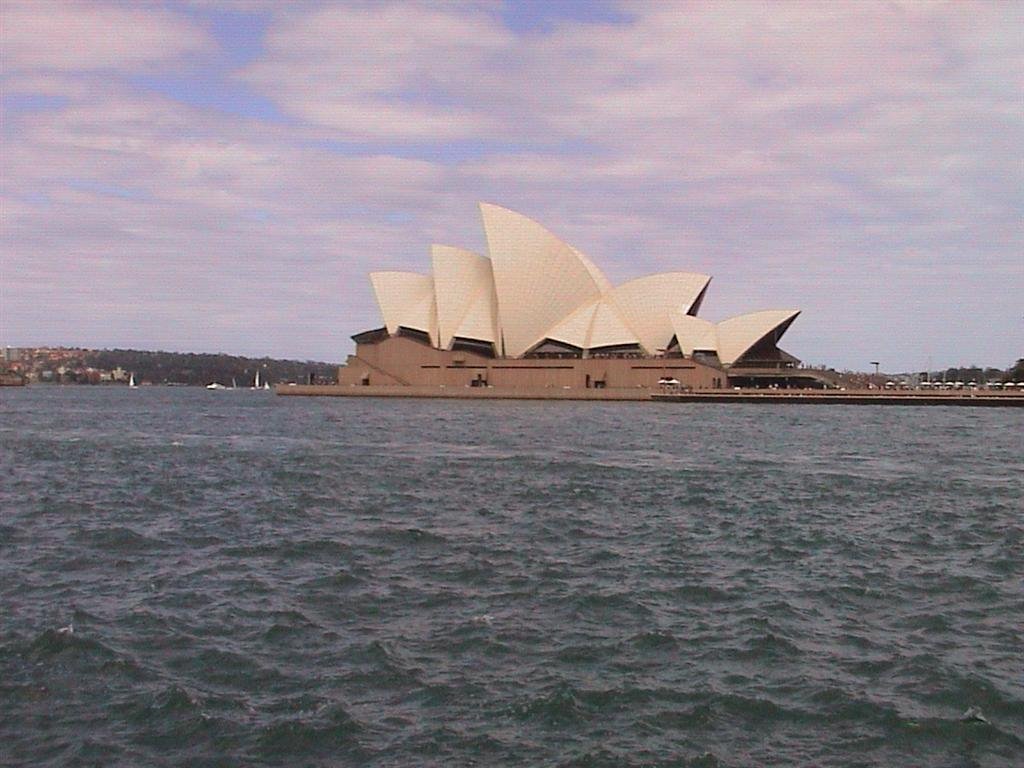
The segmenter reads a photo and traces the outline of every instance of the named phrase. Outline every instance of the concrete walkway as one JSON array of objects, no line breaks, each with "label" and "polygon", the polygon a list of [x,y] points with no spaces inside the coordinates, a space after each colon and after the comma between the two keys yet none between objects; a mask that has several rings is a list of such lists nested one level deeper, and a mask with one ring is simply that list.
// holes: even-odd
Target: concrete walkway
[{"label": "concrete walkway", "polygon": [[304,385],[280,385],[275,388],[276,394],[285,396],[360,397],[555,400],[733,403],[756,403],[878,405],[1005,407],[1024,407],[1024,393],[1004,393],[987,390],[936,392],[863,390],[853,391],[819,390],[761,390],[678,392],[653,391],[645,388],[615,388],[597,389],[541,388],[501,389],[482,387],[448,387]]}]

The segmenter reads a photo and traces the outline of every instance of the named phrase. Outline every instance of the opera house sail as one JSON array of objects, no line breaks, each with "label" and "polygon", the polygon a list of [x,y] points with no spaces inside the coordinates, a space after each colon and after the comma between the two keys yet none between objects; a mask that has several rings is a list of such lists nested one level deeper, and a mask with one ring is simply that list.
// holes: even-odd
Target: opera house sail
[{"label": "opera house sail", "polygon": [[716,323],[697,317],[712,277],[685,271],[648,275],[614,287],[592,260],[533,220],[500,206],[483,203],[480,207],[487,247],[486,255],[447,245],[431,246],[429,274],[383,270],[369,276],[384,326],[353,335],[357,350],[339,371],[339,384],[357,386],[530,388],[538,389],[657,388],[669,380],[686,389],[718,389],[733,385],[733,379],[753,380],[795,370],[800,361],[777,347],[779,340],[799,314],[799,310],[765,310],[742,315]]}]

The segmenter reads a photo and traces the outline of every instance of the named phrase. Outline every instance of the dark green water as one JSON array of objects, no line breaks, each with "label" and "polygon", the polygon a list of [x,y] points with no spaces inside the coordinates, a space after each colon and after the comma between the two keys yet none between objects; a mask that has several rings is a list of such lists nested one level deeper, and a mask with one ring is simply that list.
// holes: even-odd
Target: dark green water
[{"label": "dark green water", "polygon": [[[678,766],[1024,766],[1024,417],[999,409],[343,400],[283,398],[245,391],[34,387],[0,394],[0,765]],[[979,707],[988,722],[961,720],[968,707]]]}]

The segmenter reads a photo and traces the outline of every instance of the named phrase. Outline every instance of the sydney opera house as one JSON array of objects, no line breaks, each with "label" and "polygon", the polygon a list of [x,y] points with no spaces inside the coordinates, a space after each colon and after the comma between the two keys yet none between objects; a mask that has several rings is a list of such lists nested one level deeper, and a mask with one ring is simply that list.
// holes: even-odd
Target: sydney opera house
[{"label": "sydney opera house", "polygon": [[796,376],[798,360],[777,346],[800,310],[780,309],[753,312],[714,323],[698,317],[711,277],[682,271],[654,274],[614,286],[585,255],[527,217],[496,205],[480,204],[488,255],[444,245],[432,245],[430,273],[378,271],[369,275],[383,319],[383,327],[355,334],[356,350],[339,372],[339,385],[431,388],[474,387],[518,389],[592,389],[677,387],[704,391]]}]

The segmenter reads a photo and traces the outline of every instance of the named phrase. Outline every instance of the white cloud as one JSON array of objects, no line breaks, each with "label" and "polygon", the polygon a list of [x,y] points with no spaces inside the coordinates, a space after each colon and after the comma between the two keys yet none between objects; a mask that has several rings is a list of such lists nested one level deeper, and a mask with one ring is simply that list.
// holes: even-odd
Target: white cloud
[{"label": "white cloud", "polygon": [[155,5],[106,4],[98,2],[8,2],[4,3],[2,12],[3,28],[4,70],[8,73],[42,70],[76,72],[121,68],[138,69],[210,50],[213,42],[204,31],[181,16],[164,10]]},{"label": "white cloud", "polygon": [[239,76],[279,102],[292,115],[336,130],[342,136],[366,140],[403,139],[432,141],[493,135],[500,127],[483,112],[466,110],[455,103],[438,103],[431,95],[458,99],[459,85],[486,65],[489,56],[513,50],[514,37],[494,22],[493,18],[461,5],[401,4],[331,5],[306,13],[285,13],[266,38],[266,55]]},{"label": "white cloud", "polygon": [[[224,305],[247,307],[253,295],[265,296],[279,322],[276,353],[340,357],[349,334],[378,323],[364,273],[378,267],[425,269],[431,240],[483,249],[475,201],[492,200],[532,215],[587,253],[618,281],[654,270],[691,269],[716,275],[704,311],[714,318],[775,304],[806,309],[786,339],[796,354],[845,366],[887,352],[911,367],[934,336],[918,324],[922,308],[960,335],[948,344],[977,350],[978,362],[1002,364],[1020,350],[1019,314],[1005,298],[1023,293],[1021,210],[1020,7],[1011,4],[947,5],[936,3],[626,4],[624,24],[559,23],[545,32],[512,33],[488,4],[371,4],[273,6],[262,53],[230,82],[256,89],[288,117],[274,122],[191,106],[138,89],[128,76],[158,62],[179,63],[213,46],[198,24],[159,6],[59,6],[54,23],[30,19],[26,6],[5,6],[5,73],[20,92],[66,97],[69,103],[8,119],[2,171],[5,179],[5,275],[16,274],[17,291],[5,290],[5,312],[22,324],[47,322],[38,308],[41,285],[67,296],[96,295],[92,308],[116,306],[120,296],[143,295],[161,309],[149,320],[141,310],[134,322],[155,339],[170,323],[178,299],[183,314],[219,318],[211,329],[219,349],[252,342]],[[108,31],[128,25],[140,31],[110,45]],[[973,316],[965,320],[959,302],[968,284]]]}]

